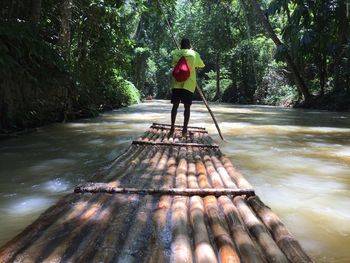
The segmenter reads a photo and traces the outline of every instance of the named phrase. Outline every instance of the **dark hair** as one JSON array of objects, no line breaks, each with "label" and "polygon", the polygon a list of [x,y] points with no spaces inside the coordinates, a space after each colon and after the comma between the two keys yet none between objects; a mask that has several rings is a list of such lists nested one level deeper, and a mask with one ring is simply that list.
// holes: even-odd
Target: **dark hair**
[{"label": "dark hair", "polygon": [[190,49],[191,47],[190,40],[186,38],[183,38],[181,41],[181,49]]}]

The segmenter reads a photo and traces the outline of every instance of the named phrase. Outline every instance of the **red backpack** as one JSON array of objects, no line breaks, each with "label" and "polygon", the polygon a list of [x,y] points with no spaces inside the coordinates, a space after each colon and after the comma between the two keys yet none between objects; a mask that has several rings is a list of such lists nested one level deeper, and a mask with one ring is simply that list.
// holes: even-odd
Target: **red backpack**
[{"label": "red backpack", "polygon": [[172,73],[173,76],[177,82],[183,82],[187,80],[190,76],[190,69],[185,57],[184,56],[180,58],[180,59],[175,66]]}]

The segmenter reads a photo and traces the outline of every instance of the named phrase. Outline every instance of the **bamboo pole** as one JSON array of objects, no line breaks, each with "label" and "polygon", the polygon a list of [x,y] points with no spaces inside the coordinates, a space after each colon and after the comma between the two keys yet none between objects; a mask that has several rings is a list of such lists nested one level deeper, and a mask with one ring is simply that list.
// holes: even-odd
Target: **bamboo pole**
[{"label": "bamboo pole", "polygon": [[[105,244],[103,241],[102,249],[99,250],[95,257],[96,261],[108,262],[113,261],[115,256],[118,256],[118,260],[123,261],[132,262],[135,260],[134,255],[140,255],[140,253],[146,253],[147,249],[147,244],[146,240],[150,237],[152,228],[149,226],[152,217],[151,215],[154,205],[154,198],[151,196],[141,197],[136,197],[141,200],[135,211],[127,206],[122,208],[121,209],[120,214],[127,219],[128,222],[122,227],[116,230],[120,231],[112,232],[108,231],[108,237]],[[164,151],[156,151],[145,159],[142,166],[140,165],[138,169],[144,170],[143,177],[136,177],[134,176],[130,178],[131,182],[137,184],[142,188],[153,187],[159,183],[160,179],[159,174],[164,170],[169,154],[169,149],[164,149]],[[114,224],[119,224],[118,217],[114,220]],[[112,246],[113,252],[108,254],[108,252]],[[127,238],[121,239],[122,235]],[[113,239],[113,235],[118,236]],[[140,251],[139,254],[135,252]]]},{"label": "bamboo pole", "polygon": [[[218,188],[204,188],[198,189],[194,188],[167,188],[169,189],[159,188],[142,189],[138,188],[122,188],[112,187],[107,184],[103,183],[92,183],[94,184],[81,185],[75,188],[75,193],[98,193],[121,194],[127,194],[150,195],[168,195],[191,196],[195,195],[202,196],[206,196],[210,195],[217,196],[226,195],[239,196],[243,195],[250,196],[255,196],[254,190],[250,189],[240,189]],[[181,180],[187,180],[186,178],[182,178],[182,174],[177,180],[177,184]]]},{"label": "bamboo pole", "polygon": [[140,166],[142,160],[146,159],[147,157],[150,153],[149,149],[144,148],[146,147],[140,146],[134,153],[129,156],[131,157],[127,159],[128,163],[122,163],[117,165],[110,170],[107,175],[99,180],[101,180],[109,182],[113,184],[114,182],[115,186],[119,186],[124,177],[128,174],[134,173],[138,168],[138,166]]},{"label": "bamboo pole", "polygon": [[196,162],[197,178],[199,186],[203,189],[203,188],[207,188],[208,189],[212,187],[208,179],[206,168],[204,164],[200,155],[200,151],[198,148],[194,148],[195,150],[195,158]]},{"label": "bamboo pole", "polygon": [[153,233],[151,245],[151,250],[150,248],[151,253],[145,262],[150,263],[169,262],[169,259],[165,250],[167,238],[170,234],[168,233],[167,224],[168,226],[167,219],[172,203],[172,196],[166,195],[162,195],[156,208],[154,212],[153,221]]},{"label": "bamboo pole", "polygon": [[[44,247],[45,241],[41,242],[41,244],[38,244],[37,249],[36,247],[35,252],[39,252],[36,254],[39,255],[40,251],[42,251],[46,249],[48,249]],[[58,232],[60,231],[54,228],[50,228],[48,232],[48,233],[51,233],[51,235],[51,236],[55,236],[54,231],[58,231]],[[52,220],[61,221],[56,219],[58,218],[52,218]],[[132,171],[134,169],[127,169],[128,171]],[[50,235],[50,234],[46,235],[44,236],[46,236]],[[78,211],[76,208],[75,211]],[[33,240],[30,241],[33,243]],[[40,240],[37,242],[40,243]],[[50,220],[46,220],[47,222]],[[35,254],[34,252],[33,256]],[[142,147],[141,149],[143,150]],[[147,152],[146,150],[145,153]],[[41,247],[42,249],[39,248]],[[59,227],[58,229],[60,229]]]},{"label": "bamboo pole", "polygon": [[19,234],[14,238],[1,247],[0,252],[0,262],[13,262],[15,257],[19,251],[23,251],[39,238],[41,234],[49,228],[62,217],[69,212],[70,204],[76,202],[79,197],[71,194],[66,196],[61,199],[54,205],[46,210],[40,217],[27,227],[26,227],[24,231]]},{"label": "bamboo pole", "polygon": [[210,153],[211,161],[214,165],[215,168],[221,179],[224,184],[225,187],[233,189],[238,189],[237,185],[235,183],[232,178],[228,173],[226,169],[225,169],[215,153],[213,151],[209,151]]},{"label": "bamboo pole", "polygon": [[179,263],[192,263],[193,259],[191,241],[189,236],[188,225],[189,222],[188,217],[188,197],[182,197],[176,196],[178,197],[174,197],[173,204],[171,210],[172,239],[171,248],[170,262]]},{"label": "bamboo pole", "polygon": [[202,147],[207,148],[217,148],[220,146],[213,144],[206,144],[188,143],[173,142],[175,143],[168,142],[170,143],[162,142],[142,141],[134,141],[131,143],[141,145],[146,145],[163,146],[170,146],[174,147],[183,146]]},{"label": "bamboo pole", "polygon": [[[197,132],[200,133],[208,133],[208,131],[199,129],[188,129],[188,132],[193,133]],[[150,127],[155,128],[166,131],[170,131],[170,127],[157,126],[153,125]],[[180,131],[178,132],[182,131],[182,128],[175,127],[175,131]]]},{"label": "bamboo pole", "polygon": [[204,204],[207,217],[219,251],[219,262],[224,263],[229,263],[240,262],[239,254],[235,247],[234,243],[226,229],[225,223],[221,218],[219,212],[216,198],[213,196],[206,196],[204,199]]},{"label": "bamboo pole", "polygon": [[[96,251],[96,243],[101,243],[100,239],[104,238],[103,232],[109,232],[109,229],[105,230],[113,214],[117,212],[121,213],[125,213],[123,206],[128,204],[125,202],[121,202],[121,199],[112,198],[113,202],[107,206],[108,209],[104,215],[102,211],[96,221],[97,222],[96,226],[92,225],[89,235],[85,237],[80,243],[76,251],[68,260],[72,262],[85,262],[89,261]],[[131,262],[135,251],[143,251],[146,243],[141,241],[146,238],[147,234],[150,235],[150,227],[145,231],[145,222],[150,220],[145,220],[144,216],[147,215],[151,218],[150,211],[153,210],[152,197],[146,197],[142,199],[136,214],[133,218],[136,220],[132,225],[131,229],[128,232],[128,236],[124,243],[124,246],[119,256],[122,258],[125,257],[127,262]],[[164,167],[164,159],[167,159],[169,151],[165,150],[164,153],[158,152],[150,159],[148,168],[145,170],[150,173],[161,171]],[[153,185],[158,182],[159,178],[155,175],[150,178],[152,180],[144,180],[151,176],[146,176],[137,180],[137,184],[147,186],[151,181]],[[137,244],[135,246],[135,240],[141,240]],[[131,210],[127,209],[128,213]]]},{"label": "bamboo pole", "polygon": [[[134,170],[145,157],[151,151],[145,147],[137,145],[132,145],[128,147],[136,149],[130,153],[128,157],[124,160],[118,163],[116,163],[102,176],[97,178],[93,178],[94,181],[100,180],[106,181],[113,180],[112,185],[114,182],[115,186],[119,186],[119,181],[117,181],[115,177],[117,176],[120,181],[127,173],[132,173]],[[152,137],[153,135],[154,134],[149,131],[147,131],[144,138],[148,139]]]},{"label": "bamboo pole", "polygon": [[95,182],[102,181],[107,182],[111,180],[115,180],[118,178],[120,179],[126,171],[126,165],[128,170],[129,169],[130,169],[138,164],[138,160],[140,160],[140,156],[142,156],[146,154],[147,150],[142,147],[138,145],[133,145],[136,146],[133,151],[129,152],[125,159],[120,161],[121,162],[116,163],[108,169],[105,173],[101,173],[98,177],[95,176],[90,180]]},{"label": "bamboo pole", "polygon": [[199,188],[199,186],[196,175],[196,166],[194,158],[194,149],[191,147],[189,147],[188,152],[188,158],[187,156],[188,163],[187,182],[188,187],[191,188],[195,188],[195,189]]},{"label": "bamboo pole", "polygon": [[220,176],[215,169],[211,161],[211,158],[208,151],[202,149],[201,152],[201,156],[205,164],[206,170],[210,181],[214,189],[215,188],[224,188],[224,184],[222,181]]},{"label": "bamboo pole", "polygon": [[[188,225],[188,201],[189,201],[188,197],[180,196],[175,196],[173,200],[173,204],[171,208],[172,215],[171,220],[172,231],[173,237],[171,245],[171,249],[170,262],[192,263],[193,259],[191,241],[189,236]],[[179,153],[178,159],[179,159],[176,170],[175,175],[175,179],[176,193],[182,188],[187,188],[187,180],[186,176],[187,170],[187,162],[185,158],[186,154],[186,148],[181,146]]]},{"label": "bamboo pole", "polygon": [[293,236],[276,214],[273,213],[272,210],[263,203],[258,196],[254,196],[256,197],[249,198],[248,202],[253,209],[267,227],[272,235],[277,244],[291,262],[313,262],[310,258],[305,252],[302,248],[297,240]]},{"label": "bamboo pole", "polygon": [[236,170],[232,163],[227,157],[223,156],[221,156],[220,159],[223,165],[227,172],[232,178],[240,190],[241,189],[251,189],[253,188],[251,184],[245,179],[241,173]]},{"label": "bamboo pole", "polygon": [[113,160],[112,159],[111,163],[101,169],[100,169],[95,173],[92,175],[90,181],[98,181],[109,173],[113,168],[117,167],[131,156],[136,150],[138,148],[137,145],[131,145],[126,149],[119,155]]},{"label": "bamboo pole", "polygon": [[[133,259],[129,251],[133,251],[137,252],[137,250],[142,251],[141,253],[146,253],[150,250],[150,256],[149,254],[145,262],[158,262],[154,260],[159,260],[159,257],[164,258],[162,251],[164,250],[157,237],[161,235],[160,231],[162,231],[161,226],[163,222],[155,222],[155,215],[152,216],[152,212],[155,204],[151,204],[149,200],[148,202],[141,207],[148,207],[148,210],[141,208],[138,212],[140,223],[134,223],[131,230],[129,232],[134,234],[128,235],[128,240],[124,246],[123,251],[125,251],[120,260],[129,262]],[[166,148],[162,156],[158,162],[151,179],[151,187],[159,187],[162,180],[163,175],[167,172],[167,166],[169,159],[171,155],[171,148]],[[167,198],[162,196],[159,202],[163,205],[169,201],[171,202],[171,197]],[[152,217],[154,222],[156,226],[152,229],[149,225]],[[145,242],[146,237],[151,237],[151,242]],[[161,217],[159,210],[157,215]],[[148,219],[144,221],[146,214]],[[170,203],[166,206],[170,207]],[[147,196],[146,200],[150,199]],[[138,246],[135,246],[135,241]],[[145,181],[146,187],[148,185]],[[131,235],[135,236],[130,238]],[[144,239],[140,240],[140,237]],[[161,260],[160,262],[165,262]],[[144,225],[147,224],[147,227]],[[140,242],[137,242],[138,239]]]},{"label": "bamboo pole", "polygon": [[[209,105],[197,81],[196,83],[196,87],[198,92],[206,107],[213,120],[219,134],[221,139],[224,140],[224,139],[219,126],[213,113],[209,106]],[[176,39],[171,26],[167,18],[160,2],[160,0],[157,0],[159,6],[167,23],[167,25],[172,35],[173,40],[177,48],[180,49],[180,47]]]},{"label": "bamboo pole", "polygon": [[[154,123],[153,123],[151,127],[152,128],[165,129],[169,129],[169,131],[171,126],[170,124]],[[198,132],[208,133],[204,127],[202,127],[189,126],[187,127],[189,131]],[[182,130],[183,126],[181,125],[174,125],[174,127],[179,129]]]},{"label": "bamboo pole", "polygon": [[[168,242],[170,234],[170,230],[169,223],[167,219],[170,213],[170,209],[172,204],[173,197],[168,195],[162,195],[157,206],[154,213],[153,220],[153,230],[154,228],[151,246],[151,253],[146,261],[148,263],[169,262],[169,253],[166,253],[165,248],[166,247],[171,245]],[[166,188],[165,189],[173,187],[173,182],[176,175],[176,162],[178,151],[171,149],[167,162],[165,174],[162,183],[162,189]]]},{"label": "bamboo pole", "polygon": [[128,219],[133,221],[132,224],[125,237],[125,240],[122,248],[118,255],[117,262],[128,262],[133,263],[140,262],[140,259],[146,259],[149,248],[149,244],[148,241],[152,234],[152,229],[151,225],[152,219],[152,213],[154,209],[154,196],[144,196],[136,213],[131,220],[131,218]]},{"label": "bamboo pole", "polygon": [[209,237],[206,225],[204,211],[204,207],[202,199],[198,196],[192,196],[190,199],[190,220],[193,231],[194,245],[195,247],[194,252],[195,262],[202,263],[214,263],[218,262],[214,251],[211,243]]},{"label": "bamboo pole", "polygon": [[256,239],[268,261],[269,262],[274,262],[285,263],[289,262],[287,258],[279,248],[270,235],[265,227],[258,218],[254,214],[246,203],[245,200],[240,197],[234,197],[234,203],[238,210],[242,219],[249,231]]},{"label": "bamboo pole", "polygon": [[72,241],[71,237],[72,231],[76,230],[79,225],[83,225],[85,223],[99,211],[107,198],[102,199],[101,195],[94,196],[87,196],[77,201],[69,211],[63,216],[57,219],[47,230],[42,233],[38,239],[31,243],[29,247],[17,254],[13,262],[19,262],[26,263],[40,261],[44,261],[47,256],[51,253],[55,253],[55,258],[54,262],[61,261],[64,251],[70,246]]},{"label": "bamboo pole", "polygon": [[97,241],[102,233],[104,233],[108,227],[108,223],[113,215],[117,210],[117,206],[122,205],[121,198],[112,198],[107,195],[102,195],[96,206],[96,203],[92,208],[97,210],[91,217],[83,216],[84,220],[78,221],[71,230],[70,234],[64,239],[62,243],[55,248],[45,259],[44,262],[52,263],[57,262],[87,262],[95,252]]},{"label": "bamboo pole", "polygon": [[221,206],[227,222],[229,228],[234,241],[237,246],[242,262],[255,263],[266,262],[260,255],[258,251],[246,230],[244,225],[242,222],[237,209],[233,204],[230,198],[226,196],[222,196],[218,198],[218,199]]}]

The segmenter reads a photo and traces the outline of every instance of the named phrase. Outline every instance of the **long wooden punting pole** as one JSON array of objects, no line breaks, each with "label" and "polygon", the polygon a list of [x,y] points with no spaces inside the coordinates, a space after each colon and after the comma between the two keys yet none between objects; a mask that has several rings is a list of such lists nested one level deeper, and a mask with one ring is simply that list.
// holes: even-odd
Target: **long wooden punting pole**
[{"label": "long wooden punting pole", "polygon": [[[224,140],[224,139],[219,126],[213,113],[209,106],[209,105],[197,81],[196,86],[197,90],[207,109],[213,120],[219,134],[221,139]],[[160,0],[157,0],[157,1],[165,19],[167,23],[167,25],[171,33],[172,37],[173,40],[178,49],[180,49],[180,47],[177,41],[176,40],[175,35],[169,22],[166,16],[162,6],[160,2]]]},{"label": "long wooden punting pole", "polygon": [[254,189],[233,189],[223,188],[219,189],[211,188],[201,189],[185,188],[181,189],[178,188],[158,189],[157,188],[153,189],[126,188],[111,187],[109,184],[103,183],[88,183],[76,187],[74,191],[76,193],[99,193],[122,194],[130,194],[153,195],[168,195],[191,196],[197,195],[200,196],[206,196],[210,195],[217,196],[225,195],[240,196],[244,195],[248,197],[249,196],[254,196],[255,194]]}]

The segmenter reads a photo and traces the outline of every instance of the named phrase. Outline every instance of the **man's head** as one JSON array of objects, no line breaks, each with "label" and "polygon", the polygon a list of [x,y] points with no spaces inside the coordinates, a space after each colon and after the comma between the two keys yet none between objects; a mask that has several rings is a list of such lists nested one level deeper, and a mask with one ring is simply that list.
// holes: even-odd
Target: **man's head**
[{"label": "man's head", "polygon": [[190,49],[191,47],[190,40],[186,38],[183,38],[181,41],[181,49]]}]

